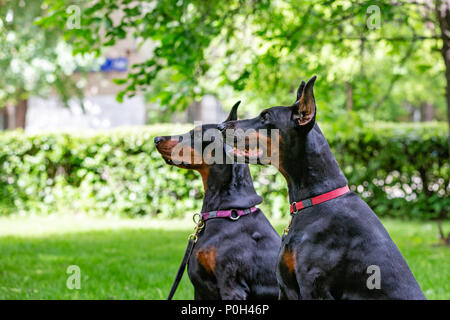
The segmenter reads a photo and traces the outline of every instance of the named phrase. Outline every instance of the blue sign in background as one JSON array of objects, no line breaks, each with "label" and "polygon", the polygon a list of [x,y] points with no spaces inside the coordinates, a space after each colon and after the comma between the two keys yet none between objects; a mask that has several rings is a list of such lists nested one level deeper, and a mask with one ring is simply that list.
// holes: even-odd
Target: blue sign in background
[{"label": "blue sign in background", "polygon": [[121,71],[127,71],[128,69],[128,59],[124,57],[120,57],[118,58],[106,58],[105,62],[101,65],[100,69],[102,72]]}]

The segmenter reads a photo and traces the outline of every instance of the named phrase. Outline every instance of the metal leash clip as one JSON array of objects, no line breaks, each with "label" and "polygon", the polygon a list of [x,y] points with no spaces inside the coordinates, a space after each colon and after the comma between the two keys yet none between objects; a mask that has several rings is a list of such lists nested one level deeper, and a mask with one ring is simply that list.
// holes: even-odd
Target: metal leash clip
[{"label": "metal leash clip", "polygon": [[283,236],[286,236],[288,233],[289,232],[292,221],[292,217],[291,216],[289,223],[285,228],[283,231]]},{"label": "metal leash clip", "polygon": [[[205,223],[200,214],[198,213],[197,213],[193,215],[193,220],[195,224],[196,222],[196,226],[193,233],[188,236],[188,239],[193,240],[195,244],[198,240],[198,233],[205,227]],[[195,218],[198,216],[198,219]]]},{"label": "metal leash clip", "polygon": [[298,211],[296,207],[297,202],[293,202],[291,205],[294,209],[292,213],[290,214],[291,216],[297,213]]},{"label": "metal leash clip", "polygon": [[298,202],[294,202],[290,205],[294,208],[294,211],[289,215],[291,216],[288,224],[283,231],[283,237],[285,237],[288,233],[289,232],[293,217],[298,211],[296,207],[296,203]]},{"label": "metal leash clip", "polygon": [[193,221],[196,225],[197,224],[202,220],[202,215],[199,213],[195,213],[193,216]]}]

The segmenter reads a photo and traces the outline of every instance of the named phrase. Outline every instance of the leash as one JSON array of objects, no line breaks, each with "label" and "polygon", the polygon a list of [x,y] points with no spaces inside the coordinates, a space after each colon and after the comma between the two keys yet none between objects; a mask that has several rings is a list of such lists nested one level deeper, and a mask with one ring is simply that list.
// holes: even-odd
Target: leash
[{"label": "leash", "polygon": [[[252,207],[247,209],[240,209],[220,210],[207,212],[199,214],[198,213],[194,214],[193,219],[196,226],[193,233],[188,236],[188,243],[182,260],[168,296],[167,300],[172,300],[181,280],[194,248],[194,247],[198,240],[198,234],[204,229],[206,220],[214,218],[229,218],[234,221],[238,220],[242,216],[256,211],[258,209],[256,207]],[[197,222],[196,217],[199,217]]]},{"label": "leash", "polygon": [[284,240],[290,229],[293,217],[300,211],[306,208],[328,201],[334,199],[343,195],[350,191],[348,185],[345,186],[320,195],[315,197],[310,198],[297,202],[293,202],[290,206],[290,212],[291,218],[287,227],[283,230],[282,240]]},{"label": "leash", "polygon": [[184,273],[187,264],[192,253],[193,249],[195,245],[198,240],[198,233],[205,227],[205,223],[203,219],[199,219],[197,223],[194,218],[199,214],[194,214],[193,218],[197,225],[195,228],[193,233],[188,236],[188,244],[186,249],[181,263],[178,270],[170,291],[167,300],[172,300],[173,297],[176,291]]}]

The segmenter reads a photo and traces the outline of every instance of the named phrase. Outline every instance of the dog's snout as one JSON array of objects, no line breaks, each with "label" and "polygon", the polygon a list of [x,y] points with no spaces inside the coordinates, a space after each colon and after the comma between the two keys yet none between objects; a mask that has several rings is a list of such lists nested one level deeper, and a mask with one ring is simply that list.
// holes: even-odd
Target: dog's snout
[{"label": "dog's snout", "polygon": [[163,141],[163,137],[157,136],[159,137],[155,137],[154,140],[155,145],[157,145],[161,142]]}]

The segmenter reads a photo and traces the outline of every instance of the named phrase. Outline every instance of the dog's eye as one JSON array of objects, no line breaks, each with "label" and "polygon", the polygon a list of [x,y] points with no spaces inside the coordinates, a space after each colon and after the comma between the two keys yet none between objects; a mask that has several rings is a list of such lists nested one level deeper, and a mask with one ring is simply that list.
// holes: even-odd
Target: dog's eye
[{"label": "dog's eye", "polygon": [[263,112],[265,113],[261,113],[260,117],[262,122],[266,122],[268,120],[269,116],[268,112]]}]

